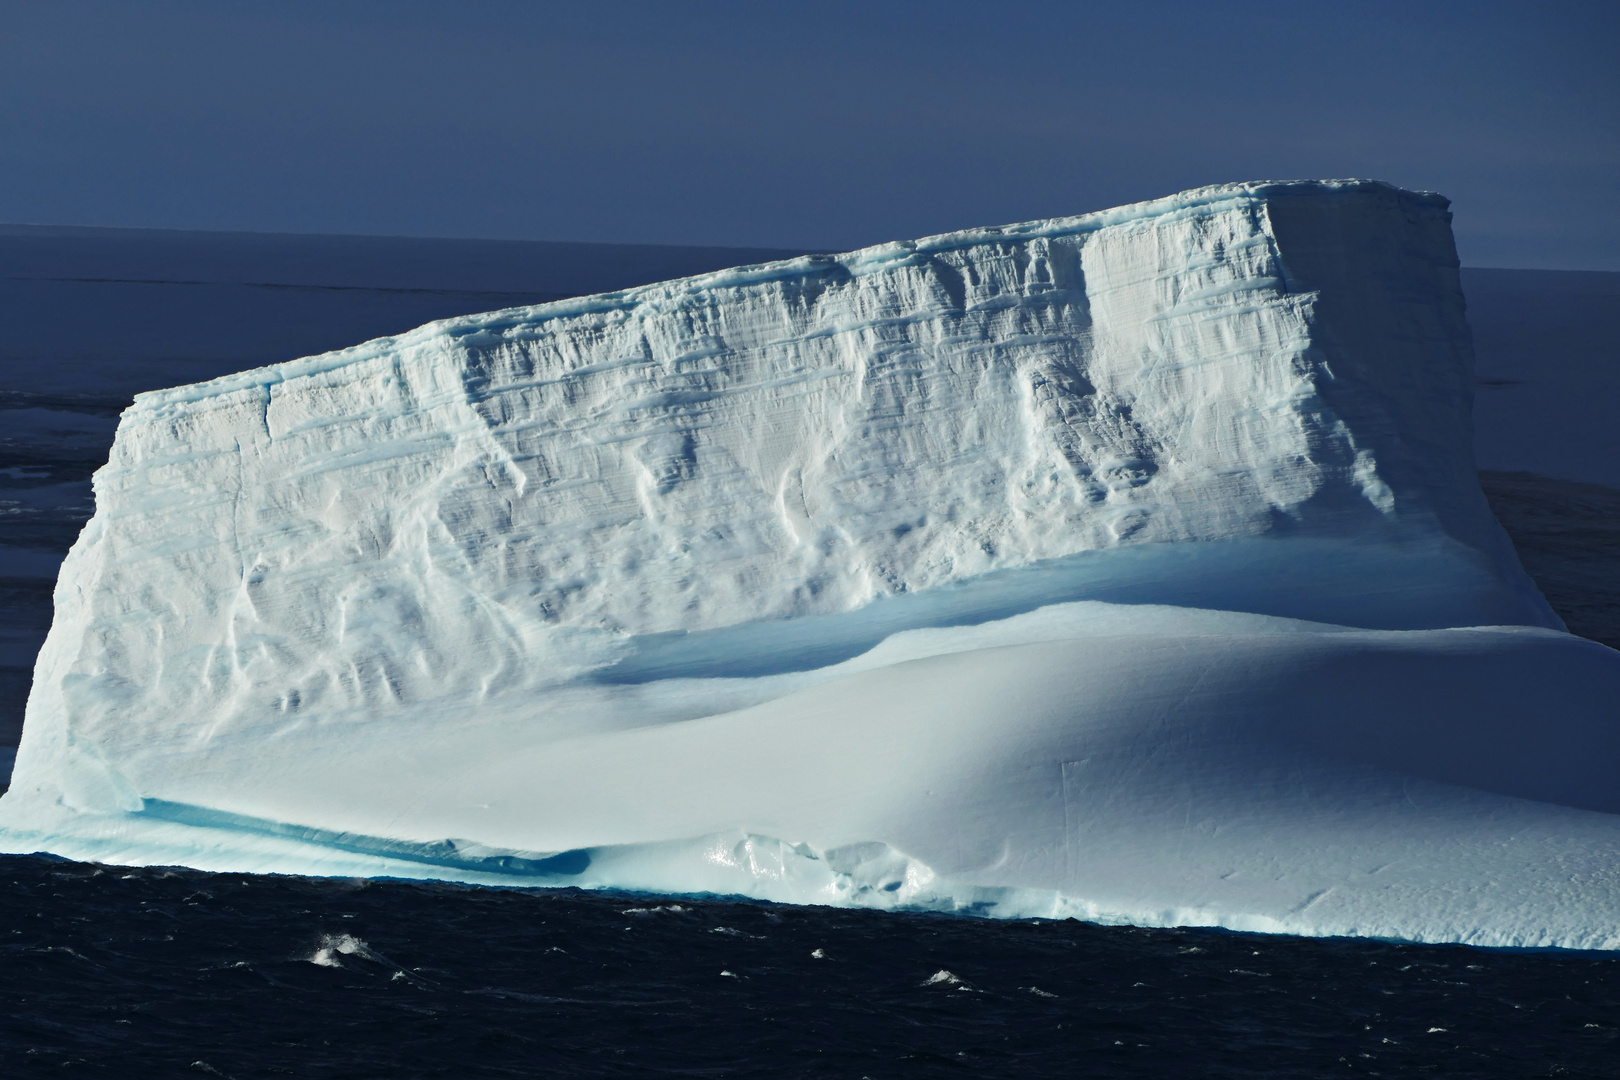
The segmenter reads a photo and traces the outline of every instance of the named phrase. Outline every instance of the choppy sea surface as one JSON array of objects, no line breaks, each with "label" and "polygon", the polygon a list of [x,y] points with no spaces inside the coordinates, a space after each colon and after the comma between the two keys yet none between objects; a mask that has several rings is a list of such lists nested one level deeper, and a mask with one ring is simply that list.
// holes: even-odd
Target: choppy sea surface
[{"label": "choppy sea surface", "polygon": [[91,866],[33,856],[0,860],[0,1076],[595,1077],[1325,1076],[1614,1077],[1620,1068],[1620,954],[1551,951],[1522,952],[1192,930],[1157,930],[576,892],[503,890],[404,882],[321,880]]}]

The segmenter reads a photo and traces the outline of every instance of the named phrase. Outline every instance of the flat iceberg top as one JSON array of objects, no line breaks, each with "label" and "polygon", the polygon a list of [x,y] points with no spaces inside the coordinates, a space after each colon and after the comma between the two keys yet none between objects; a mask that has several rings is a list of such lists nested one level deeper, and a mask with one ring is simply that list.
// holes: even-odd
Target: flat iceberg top
[{"label": "flat iceberg top", "polygon": [[160,405],[316,373],[388,351],[422,338],[519,324],[534,325],[549,318],[635,307],[644,297],[663,299],[686,292],[823,275],[829,265],[838,265],[854,277],[882,271],[896,260],[988,244],[1084,235],[1105,228],[1149,219],[1207,213],[1214,206],[1254,205],[1267,200],[1340,194],[1389,195],[1402,204],[1444,216],[1450,201],[1437,193],[1409,191],[1375,180],[1342,179],[1314,181],[1263,181],[1212,185],[1103,211],[1006,225],[960,230],[910,241],[892,241],[840,255],[809,255],[732,268],[655,284],[430,323],[410,334],[378,339],[355,347],[246,371],[182,387],[137,395],[137,407]]},{"label": "flat iceberg top", "polygon": [[[1511,943],[1603,943],[1585,892],[1566,894],[1550,930],[1524,924],[1522,898],[1551,854],[1482,855],[1501,892],[1477,917],[1434,892],[1446,824],[1485,814],[1468,851],[1503,851],[1495,829],[1575,830],[1563,860],[1612,866],[1614,810],[1598,775],[1613,765],[1614,653],[1568,637],[1528,580],[1479,492],[1470,450],[1471,351],[1445,199],[1363,181],[1223,185],[1103,212],[747,267],[613,293],[433,323],[396,338],[137,398],[96,481],[97,512],[63,566],[10,792],[0,804],[5,843],[139,863],[740,891],[786,899],[1066,910],[1102,917]],[[1430,786],[1416,847],[1391,832],[1403,770]],[[1524,749],[1546,708],[1565,734],[1551,756]],[[1430,868],[1373,880],[1377,861]],[[1208,832],[1171,826],[1197,806]]]}]

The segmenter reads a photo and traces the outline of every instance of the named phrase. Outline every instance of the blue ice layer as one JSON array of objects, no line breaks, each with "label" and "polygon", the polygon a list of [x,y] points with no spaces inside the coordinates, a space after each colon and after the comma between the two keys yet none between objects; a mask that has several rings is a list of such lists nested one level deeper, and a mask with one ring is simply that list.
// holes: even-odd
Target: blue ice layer
[{"label": "blue ice layer", "polygon": [[590,676],[598,684],[636,684],[671,678],[748,678],[818,669],[859,656],[896,632],[927,627],[970,626],[1014,616],[1048,605],[1088,599],[1123,604],[1159,604],[1285,617],[1357,628],[1399,630],[1492,625],[1523,625],[1564,628],[1542,598],[1531,590],[1509,595],[1482,555],[1431,532],[1400,544],[1295,538],[1142,545],[1086,552],[923,591],[881,597],[854,613],[803,617],[698,631],[635,636],[625,657]]}]

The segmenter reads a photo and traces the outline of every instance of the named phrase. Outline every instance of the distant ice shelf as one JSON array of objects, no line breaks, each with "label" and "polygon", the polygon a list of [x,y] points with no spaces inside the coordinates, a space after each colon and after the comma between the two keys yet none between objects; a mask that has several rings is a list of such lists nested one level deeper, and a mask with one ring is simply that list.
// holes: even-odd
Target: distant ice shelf
[{"label": "distant ice shelf", "polygon": [[1568,635],[1527,578],[1479,492],[1470,446],[1472,355],[1445,199],[1372,181],[1229,184],[1103,212],[752,266],[596,296],[432,323],[407,335],[137,398],[95,483],[97,511],[62,568],[9,794],[0,800],[0,847],[133,864],[739,894],[782,900],[1509,945],[1620,948],[1620,654]]}]

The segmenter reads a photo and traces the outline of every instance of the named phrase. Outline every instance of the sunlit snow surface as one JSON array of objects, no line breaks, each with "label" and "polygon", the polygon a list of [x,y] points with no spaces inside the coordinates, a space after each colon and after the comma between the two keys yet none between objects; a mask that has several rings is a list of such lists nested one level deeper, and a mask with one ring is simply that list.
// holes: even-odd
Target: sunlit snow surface
[{"label": "sunlit snow surface", "polygon": [[1620,946],[1620,655],[1566,634],[1525,576],[1478,490],[1470,447],[1471,352],[1445,200],[1371,183],[1215,187],[1112,211],[751,267],[616,293],[435,323],[398,338],[137,398],[95,483],[97,512],[63,566],[10,793],[0,802],[4,849],[203,868],[731,893],[785,900],[1510,945]]}]

